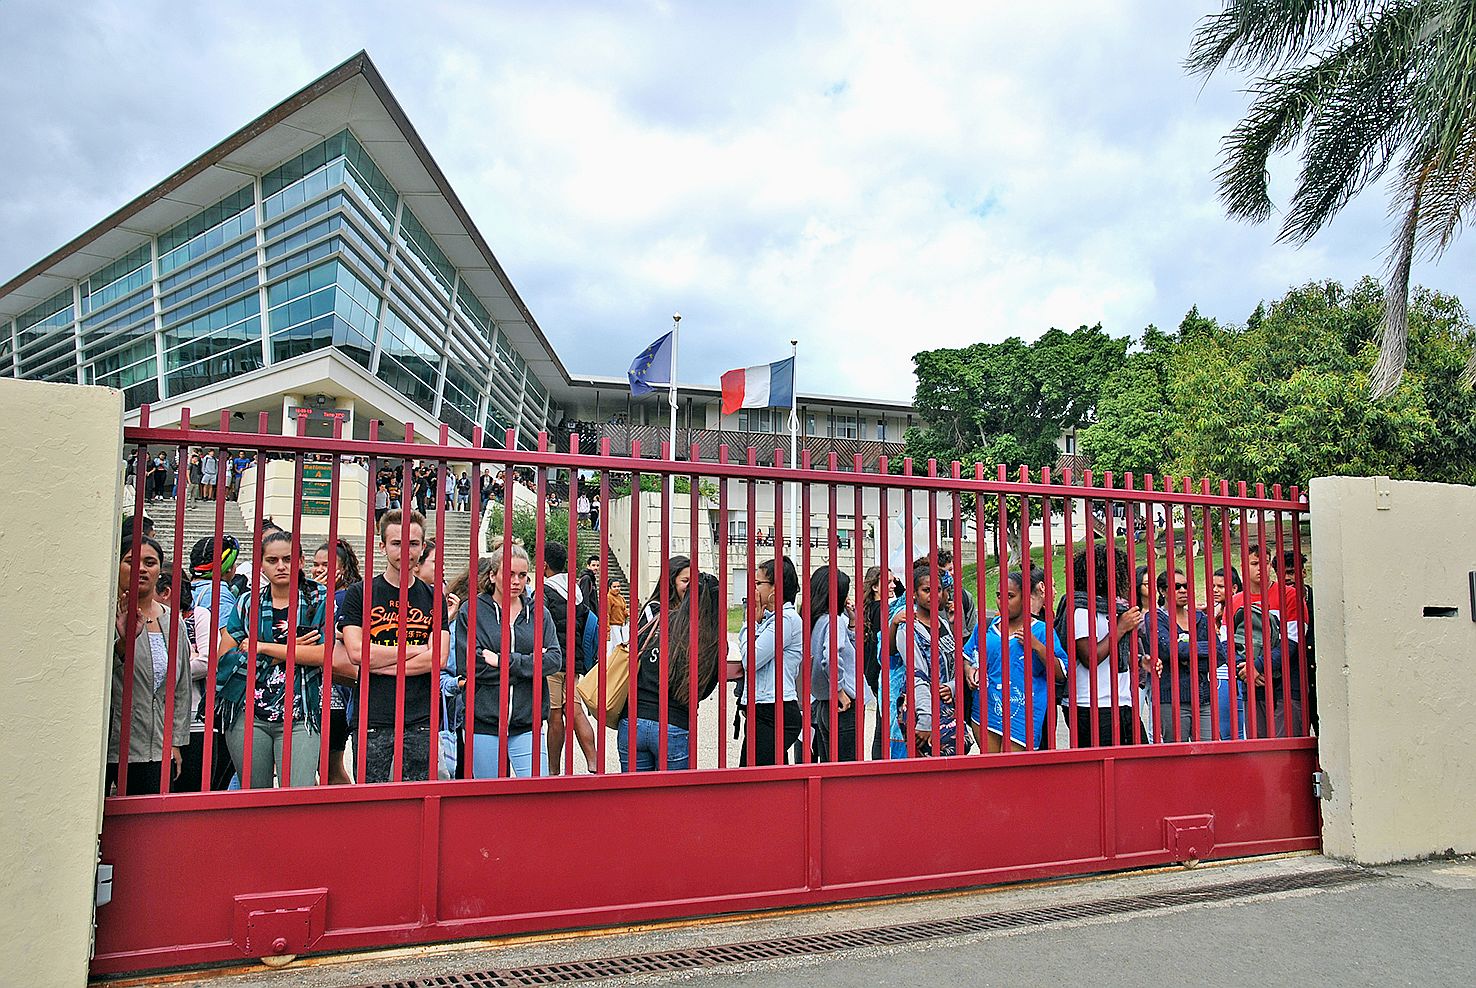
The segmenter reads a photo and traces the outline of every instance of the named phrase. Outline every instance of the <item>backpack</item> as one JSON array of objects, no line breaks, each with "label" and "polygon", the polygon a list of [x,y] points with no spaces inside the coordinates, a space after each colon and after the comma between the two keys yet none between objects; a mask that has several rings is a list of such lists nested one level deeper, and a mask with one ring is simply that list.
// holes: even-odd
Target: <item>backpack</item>
[{"label": "backpack", "polygon": [[591,612],[582,600],[576,604],[573,627],[566,626],[568,598],[546,583],[543,590],[546,610],[554,619],[566,665],[579,673],[587,671],[593,651],[585,648],[586,624]]},{"label": "backpack", "polygon": [[[1054,614],[1053,627],[1057,640],[1061,642],[1071,660],[1080,664],[1076,656],[1075,646],[1076,636],[1072,627],[1072,610],[1077,609],[1091,610],[1090,595],[1082,590],[1070,595],[1063,595]],[[1117,643],[1117,672],[1127,672],[1131,664],[1131,635],[1124,635]],[[1120,600],[1115,608],[1103,610],[1105,595],[1098,594],[1096,615],[1114,618],[1128,609]]]},{"label": "backpack", "polygon": [[1262,672],[1269,663],[1273,679],[1281,679],[1281,657],[1283,642],[1280,615],[1274,611],[1264,611],[1260,603],[1253,602],[1247,607],[1242,606],[1235,611],[1231,633],[1233,647],[1240,656],[1245,654],[1245,631],[1249,614],[1249,639],[1257,670]]},{"label": "backpack", "polygon": [[596,665],[594,658],[598,652],[598,616],[582,603],[576,606],[576,619],[580,608],[586,609],[579,640],[579,650],[576,658],[575,669],[582,674]]}]

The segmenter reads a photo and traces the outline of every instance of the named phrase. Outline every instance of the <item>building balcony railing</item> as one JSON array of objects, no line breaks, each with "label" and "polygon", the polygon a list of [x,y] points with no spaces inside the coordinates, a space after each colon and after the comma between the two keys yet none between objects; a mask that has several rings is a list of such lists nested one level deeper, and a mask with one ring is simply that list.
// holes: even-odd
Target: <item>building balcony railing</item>
[{"label": "building balcony railing", "polygon": [[[772,465],[774,449],[782,449],[787,461],[789,440],[788,434],[719,430],[678,428],[676,432],[676,458],[685,460],[690,458],[692,448],[696,445],[701,462],[717,462],[720,445],[727,445],[730,461],[745,462],[749,446],[756,449],[759,463]],[[808,449],[813,466],[824,469],[832,452],[836,455],[838,469],[853,470],[855,457],[860,454],[864,470],[876,470],[880,455],[896,460],[903,456],[904,443],[835,437],[801,436],[797,440],[800,457]],[[601,440],[609,439],[611,455],[628,456],[638,442],[641,458],[658,458],[668,435],[666,427],[609,423],[581,425],[575,426],[580,435],[582,452],[593,454],[599,452]]]}]

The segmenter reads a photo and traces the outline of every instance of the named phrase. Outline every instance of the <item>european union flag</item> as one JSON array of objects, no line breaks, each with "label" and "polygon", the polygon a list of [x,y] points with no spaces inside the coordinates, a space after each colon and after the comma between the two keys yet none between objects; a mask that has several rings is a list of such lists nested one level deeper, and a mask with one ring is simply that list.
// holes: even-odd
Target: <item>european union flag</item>
[{"label": "european union flag", "polygon": [[652,343],[634,359],[628,371],[628,378],[632,395],[637,396],[648,394],[655,390],[652,386],[652,382],[661,386],[670,386],[671,380],[673,334],[669,332]]}]

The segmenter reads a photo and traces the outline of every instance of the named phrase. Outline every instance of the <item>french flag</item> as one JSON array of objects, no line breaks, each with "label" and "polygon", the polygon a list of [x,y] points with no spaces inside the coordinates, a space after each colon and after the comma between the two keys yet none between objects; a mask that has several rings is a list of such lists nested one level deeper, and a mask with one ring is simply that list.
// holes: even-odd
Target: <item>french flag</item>
[{"label": "french flag", "polygon": [[721,377],[722,414],[731,414],[742,408],[792,407],[794,395],[794,357],[777,362],[725,372]]}]

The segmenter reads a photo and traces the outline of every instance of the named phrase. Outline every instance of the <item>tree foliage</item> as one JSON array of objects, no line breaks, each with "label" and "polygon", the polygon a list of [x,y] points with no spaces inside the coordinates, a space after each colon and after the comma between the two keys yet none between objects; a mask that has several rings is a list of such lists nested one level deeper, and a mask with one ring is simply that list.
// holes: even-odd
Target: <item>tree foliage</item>
[{"label": "tree foliage", "polygon": [[1110,336],[1098,325],[1066,332],[1053,328],[1031,344],[1014,337],[999,343],[978,343],[962,348],[924,351],[913,356],[917,382],[915,404],[926,425],[907,430],[906,451],[916,462],[934,458],[942,464],[951,463],[1041,467],[1054,465],[1058,452],[1056,443],[1061,434],[1084,423],[1094,414],[1104,381],[1122,366],[1129,340]]},{"label": "tree foliage", "polygon": [[[1406,364],[1410,328],[1408,302],[1411,265],[1417,255],[1437,256],[1453,242],[1476,199],[1476,5],[1467,0],[1228,0],[1221,11],[1205,18],[1195,35],[1186,65],[1192,73],[1206,76],[1226,66],[1255,76],[1247,114],[1224,140],[1224,162],[1218,174],[1222,199],[1231,217],[1262,223],[1274,212],[1268,164],[1273,157],[1299,147],[1302,170],[1283,217],[1280,238],[1298,244],[1307,242],[1362,190],[1395,169],[1390,211],[1397,216],[1397,231],[1388,253],[1387,302],[1381,311],[1380,352],[1368,384],[1375,397],[1392,398]],[[1464,384],[1476,381],[1476,351],[1467,350]]]},{"label": "tree foliage", "polygon": [[1410,359],[1403,383],[1383,401],[1371,398],[1367,380],[1376,360],[1384,290],[1368,277],[1349,290],[1332,281],[1303,285],[1253,315],[1244,327],[1218,324],[1191,311],[1173,337],[1150,330],[1142,346],[1108,382],[1096,422],[1081,435],[1081,446],[1097,468],[1305,485],[1314,475],[1377,475],[1476,484],[1476,397],[1460,383],[1461,370],[1476,337],[1458,299],[1416,288],[1409,303]]}]

